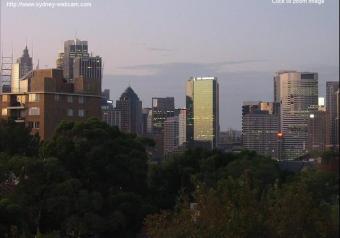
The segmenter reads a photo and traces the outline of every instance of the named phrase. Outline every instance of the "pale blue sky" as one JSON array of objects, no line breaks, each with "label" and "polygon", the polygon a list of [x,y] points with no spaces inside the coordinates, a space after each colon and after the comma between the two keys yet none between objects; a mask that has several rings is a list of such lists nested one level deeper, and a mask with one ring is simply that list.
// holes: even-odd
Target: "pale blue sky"
[{"label": "pale blue sky", "polygon": [[9,54],[13,45],[15,57],[19,56],[27,38],[29,49],[33,43],[35,63],[39,58],[41,67],[54,67],[57,54],[63,47],[62,41],[76,37],[89,41],[90,50],[104,58],[104,88],[111,88],[111,97],[117,99],[124,88],[130,84],[143,101],[144,106],[150,105],[152,96],[176,96],[176,105],[184,106],[185,81],[191,76],[218,76],[220,85],[220,120],[222,130],[231,127],[239,129],[241,125],[241,101],[252,100],[272,100],[273,88],[272,78],[276,70],[287,69],[319,72],[320,96],[324,95],[325,80],[338,80],[339,70],[339,10],[339,0],[326,0],[324,5],[274,5],[271,0],[92,0],[92,8],[59,8],[55,9],[19,8],[14,9],[6,7],[6,0],[2,0],[2,49]]}]

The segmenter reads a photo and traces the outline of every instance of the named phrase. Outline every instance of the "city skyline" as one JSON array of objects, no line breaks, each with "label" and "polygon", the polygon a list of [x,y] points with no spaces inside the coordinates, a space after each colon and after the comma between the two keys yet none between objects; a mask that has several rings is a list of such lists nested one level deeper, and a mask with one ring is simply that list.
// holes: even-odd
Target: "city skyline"
[{"label": "city skyline", "polygon": [[[2,27],[2,47],[4,51],[11,51],[9,45],[13,45],[15,59],[19,56],[27,40],[29,49],[33,48],[34,65],[40,60],[40,68],[54,67],[58,53],[63,47],[63,41],[75,37],[87,41],[94,54],[102,56],[104,65],[103,88],[111,88],[111,98],[115,101],[127,86],[131,85],[142,100],[145,107],[151,106],[151,98],[173,96],[177,107],[185,107],[185,81],[192,76],[217,76],[220,82],[221,115],[220,119],[221,131],[230,128],[241,129],[241,105],[244,100],[261,100],[272,101],[272,79],[275,72],[281,70],[313,71],[319,73],[319,96],[325,96],[326,81],[338,81],[338,48],[338,1],[327,1],[323,6],[277,6],[265,1],[258,3],[246,1],[228,1],[208,3],[201,1],[175,2],[159,3],[152,1],[148,3],[133,3],[129,1],[98,2],[93,1],[93,7],[84,9],[63,9],[63,18],[57,17],[62,9],[11,9],[2,5],[1,23]],[[47,29],[54,28],[49,34],[43,35],[37,33],[42,28]],[[212,12],[208,19],[199,17],[206,12]],[[28,19],[23,17],[26,13],[33,16]],[[305,18],[299,17],[302,11]],[[42,18],[49,19],[41,23]],[[95,28],[97,34],[91,34]],[[13,30],[14,19],[16,28]],[[284,18],[287,13],[290,17]]]}]

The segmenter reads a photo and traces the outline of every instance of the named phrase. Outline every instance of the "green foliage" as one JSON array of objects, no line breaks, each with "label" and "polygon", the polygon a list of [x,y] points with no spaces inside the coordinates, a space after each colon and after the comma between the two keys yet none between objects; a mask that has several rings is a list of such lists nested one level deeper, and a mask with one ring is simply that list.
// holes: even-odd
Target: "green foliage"
[{"label": "green foliage", "polygon": [[[148,162],[145,148],[153,145],[153,141],[124,133],[95,119],[91,119],[84,122],[62,122],[52,139],[41,143],[25,129],[17,124],[1,122],[0,127],[0,237],[78,238],[135,237],[145,227],[149,237],[275,237],[337,237],[339,221],[338,190],[338,174],[318,171],[307,171],[292,176],[280,171],[277,162],[248,151],[227,154],[219,151],[209,151],[201,149],[189,150],[182,154],[157,164]],[[328,153],[324,156],[331,162],[336,155]]]},{"label": "green foliage", "polygon": [[[266,237],[270,238],[299,237],[313,238],[318,237],[338,237],[338,215],[337,183],[331,175],[321,174],[315,171],[310,171],[298,176],[292,182],[278,186],[274,183],[270,189],[263,190],[262,184],[245,170],[242,175],[236,178],[231,177],[220,180],[216,188],[209,188],[203,185],[196,188],[194,199],[195,206],[190,208],[190,199],[180,201],[177,211],[163,211],[158,214],[149,215],[144,223],[151,238],[184,237]],[[318,184],[324,183],[328,184],[332,192],[326,192],[320,197]],[[330,202],[329,196],[336,199]]]},{"label": "green foliage", "polygon": [[[44,237],[95,237],[133,237],[141,227],[147,208],[144,198],[147,191],[147,158],[144,146],[144,141],[132,135],[124,134],[100,121],[93,119],[84,122],[65,122],[61,124],[53,138],[41,145],[39,157],[5,156],[0,162],[0,171],[4,172],[2,181],[7,181],[13,176],[18,183],[15,187],[15,192],[9,196],[11,200],[20,205],[23,216],[21,220],[22,226],[17,225],[21,229],[19,232]],[[5,225],[6,229],[12,225],[16,225],[15,221]]]},{"label": "green foliage", "polygon": [[31,135],[30,130],[24,127],[24,125],[19,124],[12,121],[8,121],[0,120],[0,152],[11,155],[17,154],[31,156],[37,154],[39,147],[39,142],[40,140],[38,135]]}]

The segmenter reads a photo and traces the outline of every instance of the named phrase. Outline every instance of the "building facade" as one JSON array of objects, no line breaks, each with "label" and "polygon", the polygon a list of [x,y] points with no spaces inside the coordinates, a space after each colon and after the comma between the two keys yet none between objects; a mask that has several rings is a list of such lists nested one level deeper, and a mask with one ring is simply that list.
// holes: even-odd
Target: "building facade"
[{"label": "building facade", "polygon": [[[63,64],[63,68],[64,78],[67,80],[72,80],[74,77],[73,72],[74,66],[73,66],[75,57],[76,58],[86,58],[90,57],[89,53],[88,52],[88,42],[86,41],[82,41],[78,39],[74,39],[76,40],[69,40],[64,42],[64,50],[63,54],[59,54],[58,61],[56,62],[62,62]],[[59,67],[61,67],[60,64]]]},{"label": "building facade", "polygon": [[124,132],[129,133],[133,133],[139,135],[143,134],[142,133],[142,103],[137,95],[131,87],[128,87],[123,93],[120,98],[120,99],[116,101],[116,110],[120,112],[121,118],[121,130]]},{"label": "building facade", "polygon": [[27,46],[26,46],[21,57],[19,58],[18,59],[16,63],[12,65],[11,85],[11,92],[15,93],[20,91],[20,84],[19,80],[33,69],[33,61],[31,56],[30,58],[29,52]]},{"label": "building facade", "polygon": [[339,142],[337,138],[338,128],[337,117],[337,113],[339,106],[337,99],[337,93],[339,89],[339,82],[335,81],[328,81],[330,82],[326,82],[326,108],[328,115],[329,122],[328,126],[330,145],[334,148],[338,148]]},{"label": "building facade", "polygon": [[308,133],[308,141],[307,148],[309,152],[317,151],[321,152],[325,151],[329,149],[330,141],[330,137],[328,127],[329,129],[329,124],[330,122],[328,113],[324,110],[316,110],[313,112],[311,111],[309,115],[307,127]]},{"label": "building facade", "polygon": [[242,139],[243,147],[248,150],[256,151],[257,153],[265,156],[269,156],[274,159],[279,159],[281,151],[280,150],[280,141],[278,137],[278,133],[280,132],[279,104],[270,102],[244,102],[242,108]]},{"label": "building facade", "polygon": [[209,143],[211,148],[216,148],[218,142],[219,128],[219,86],[216,77],[193,77],[187,81],[186,88],[186,103],[187,115],[186,134],[188,145],[196,142],[203,143]]},{"label": "building facade", "polygon": [[1,118],[7,120],[13,120],[18,123],[24,123],[26,127],[30,128],[34,134],[37,132],[42,140],[48,139],[52,137],[56,129],[61,121],[81,121],[90,117],[101,118],[100,104],[101,100],[101,95],[90,94],[82,92],[75,92],[73,84],[65,81],[63,77],[63,71],[58,69],[45,69],[41,70],[33,70],[20,80],[20,91],[13,93],[3,93],[0,95],[1,99]]},{"label": "building facade", "polygon": [[280,123],[281,131],[283,134],[283,151],[282,158],[287,159],[295,159],[307,153],[307,141],[308,137],[307,128],[307,124],[310,110],[315,110],[318,104],[318,74],[316,73],[289,71],[283,71],[277,73],[274,78],[274,98],[275,102],[280,103]]}]

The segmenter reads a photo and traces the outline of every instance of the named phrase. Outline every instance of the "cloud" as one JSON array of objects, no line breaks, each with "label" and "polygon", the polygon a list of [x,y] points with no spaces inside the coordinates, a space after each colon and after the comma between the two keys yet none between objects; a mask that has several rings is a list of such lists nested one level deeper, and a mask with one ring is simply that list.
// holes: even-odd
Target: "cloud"
[{"label": "cloud", "polygon": [[223,70],[226,66],[235,65],[239,65],[257,63],[264,62],[267,60],[262,60],[258,59],[256,60],[243,60],[225,61],[209,63],[205,63],[199,62],[195,63],[179,62],[174,62],[158,64],[148,64],[132,65],[119,67],[118,69],[129,70],[147,70],[152,71],[155,73],[160,73],[165,71],[165,72],[171,69],[179,70],[184,69],[200,69],[200,71],[219,71]]},{"label": "cloud", "polygon": [[150,51],[157,52],[170,53],[174,51],[173,49],[163,48],[149,47],[145,48]]}]

